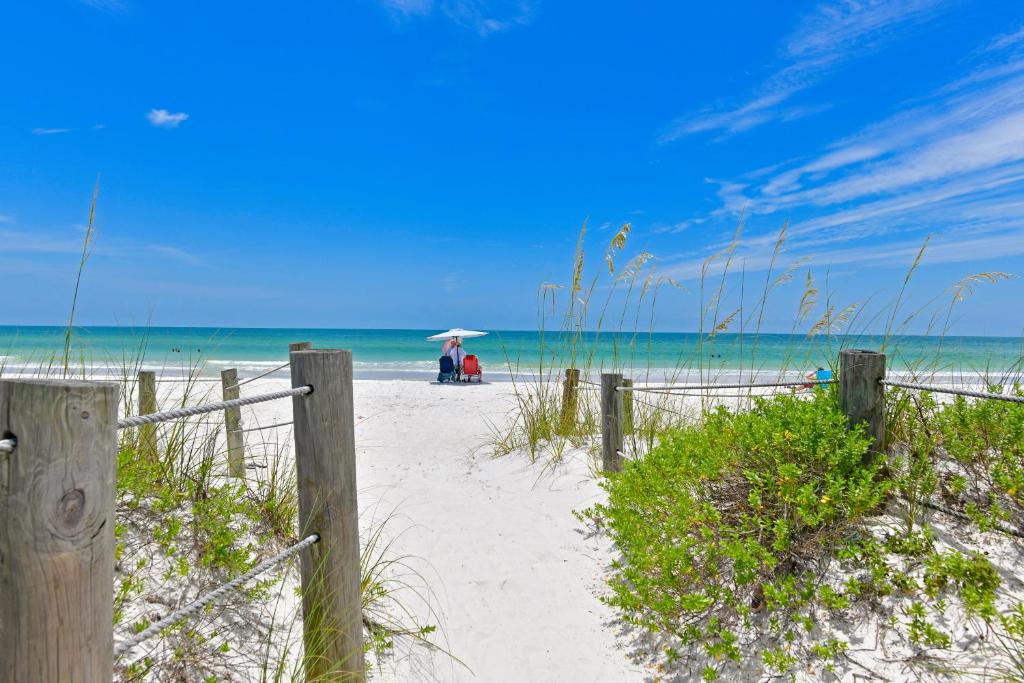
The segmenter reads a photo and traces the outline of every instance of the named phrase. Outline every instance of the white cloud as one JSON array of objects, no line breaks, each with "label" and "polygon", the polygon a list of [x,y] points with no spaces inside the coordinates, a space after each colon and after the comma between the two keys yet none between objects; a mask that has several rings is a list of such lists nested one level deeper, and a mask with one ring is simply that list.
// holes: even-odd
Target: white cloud
[{"label": "white cloud", "polygon": [[[925,235],[893,241],[880,241],[876,239],[868,243],[854,246],[838,247],[833,239],[791,241],[780,259],[774,261],[775,272],[780,272],[789,265],[798,261],[812,267],[856,264],[863,268],[893,267],[906,268],[912,263],[925,241]],[[982,230],[963,232],[955,230],[935,234],[928,243],[923,263],[929,265],[948,263],[976,263],[983,259],[1006,258],[1024,255],[1024,220],[1008,225],[1003,221],[998,230]],[[773,235],[759,248],[753,248],[744,240],[734,255],[731,269],[734,274],[741,269],[748,274],[766,270],[773,265],[772,249],[777,235]],[[679,280],[692,280],[700,277],[707,257],[690,257],[664,264],[661,273]],[[705,273],[715,276],[722,274],[723,262],[719,259]]]},{"label": "white cloud", "polygon": [[821,111],[829,105],[812,105],[796,106],[788,103],[794,96],[819,82],[842,63],[876,50],[903,34],[909,28],[922,23],[941,9],[940,0],[844,0],[823,3],[802,19],[798,26],[783,43],[780,58],[782,66],[767,77],[745,103],[735,106],[722,106],[706,109],[676,120],[660,138],[660,142],[667,143],[695,133],[718,130],[727,135],[743,132],[772,121],[793,121]]},{"label": "white cloud", "polygon": [[461,279],[458,273],[451,272],[444,276],[441,283],[444,290],[449,293],[456,293],[460,288]]},{"label": "white cloud", "polygon": [[979,173],[978,181],[986,181],[985,173],[1003,165],[1024,163],[1024,75],[971,83],[960,91],[950,92],[948,86],[937,91],[930,101],[867,127],[858,133],[828,145],[819,157],[774,173],[761,183],[732,181],[728,186],[733,192],[722,200],[726,208],[732,210],[743,208],[756,214],[809,205],[826,206],[918,189],[926,183],[941,183],[958,178],[966,182],[971,174]]},{"label": "white cloud", "polygon": [[189,114],[182,112],[172,113],[165,109],[152,109],[145,115],[152,125],[159,127],[173,128],[177,128],[181,123],[189,118]]},{"label": "white cloud", "polygon": [[423,16],[428,14],[433,10],[434,4],[434,0],[380,0],[385,8],[401,16]]},{"label": "white cloud", "polygon": [[[36,231],[32,232],[4,229],[0,229],[0,243],[6,253],[63,254],[81,254],[83,226],[73,226],[70,230],[56,231]],[[149,244],[127,240],[113,241],[105,240],[95,245],[94,254],[110,258],[124,258],[137,259],[141,251],[146,251],[164,258],[191,265],[201,265],[205,262],[200,256],[175,246],[155,243]],[[1,223],[6,217],[0,216]]]},{"label": "white cloud", "polygon": [[100,10],[113,13],[126,11],[126,3],[122,0],[80,0],[85,5]]},{"label": "white cloud", "polygon": [[162,256],[188,264],[197,265],[203,263],[202,259],[196,255],[180,248],[168,245],[159,244],[146,245],[146,249]]},{"label": "white cloud", "polygon": [[1003,50],[1009,47],[1015,46],[1024,42],[1024,24],[1021,27],[1009,33],[998,36],[991,41],[986,49],[990,50]]},{"label": "white cloud", "polygon": [[528,24],[534,15],[535,3],[527,0],[443,0],[442,6],[445,13],[451,20],[475,32],[482,37]]},{"label": "white cloud", "polygon": [[32,134],[39,136],[45,135],[60,134],[70,132],[71,129],[65,128],[36,128],[32,130]]},{"label": "white cloud", "polygon": [[[790,257],[817,256],[817,262],[851,263],[860,258],[868,267],[889,264],[915,252],[927,234],[937,234],[925,263],[978,261],[1024,254],[1024,54],[1015,60],[977,65],[969,77],[962,77],[913,102],[911,106],[822,147],[816,156],[777,163],[731,179],[708,180],[716,184],[719,206],[708,214],[725,234],[741,214],[746,216],[749,232],[738,248],[737,257],[745,260],[748,271],[766,267],[782,218],[792,218],[788,248]],[[673,267],[680,278],[699,271],[700,263],[707,255],[726,246],[724,236],[700,254],[679,255]],[[993,58],[986,50],[981,59]]]},{"label": "white cloud", "polygon": [[53,236],[40,233],[31,233],[22,231],[0,230],[0,242],[2,242],[4,251],[8,253],[22,252],[27,253],[80,253],[82,248],[82,238]]},{"label": "white cloud", "polygon": [[927,145],[904,152],[886,160],[865,165],[852,171],[844,177],[788,196],[785,200],[786,205],[802,204],[831,205],[841,202],[894,193],[922,183],[946,180],[953,177],[989,169],[1024,160],[1024,110],[1004,116],[974,130],[944,136]]},{"label": "white cloud", "polygon": [[538,0],[379,0],[384,7],[400,20],[431,15],[436,9],[449,20],[483,37],[528,24],[532,20]]}]

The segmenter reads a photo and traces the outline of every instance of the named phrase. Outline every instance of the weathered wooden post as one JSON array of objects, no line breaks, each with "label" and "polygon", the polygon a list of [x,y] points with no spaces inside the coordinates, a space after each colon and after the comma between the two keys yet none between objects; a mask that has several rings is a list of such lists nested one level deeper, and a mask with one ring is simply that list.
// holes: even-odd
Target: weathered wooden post
[{"label": "weathered wooden post", "polygon": [[[245,478],[244,445],[243,435],[241,431],[241,410],[238,406],[224,409],[228,465],[229,475],[236,478]],[[240,389],[238,385],[237,370],[232,368],[221,371],[222,392],[223,400],[230,400],[240,398]]]},{"label": "weathered wooden post", "polygon": [[563,432],[568,432],[573,431],[577,420],[578,408],[578,388],[580,376],[580,371],[575,368],[567,368],[565,371],[565,377],[563,385],[563,390],[561,412],[561,423]]},{"label": "weathered wooden post", "polygon": [[[138,371],[138,407],[140,416],[157,412],[156,373],[152,371]],[[157,430],[157,424],[146,424],[139,427],[139,455],[147,460],[156,461],[158,457]]]},{"label": "weathered wooden post", "polygon": [[312,349],[312,342],[297,342],[295,343],[289,343],[289,352],[296,351],[308,350]]},{"label": "weathered wooden post", "polygon": [[851,426],[861,423],[865,423],[867,434],[873,438],[873,444],[870,449],[869,458],[885,451],[885,401],[884,388],[880,381],[885,378],[885,354],[866,350],[845,349],[840,352],[839,382],[840,386],[840,406]]},{"label": "weathered wooden post", "polygon": [[351,352],[346,350],[299,350],[290,353],[292,387],[313,386],[313,394],[293,398],[295,450],[299,504],[300,535],[319,534],[320,541],[301,552],[301,569],[306,680],[364,681],[364,662],[361,605],[361,583],[354,427],[353,374]]},{"label": "weathered wooden post", "polygon": [[0,381],[0,436],[17,438],[17,446],[12,453],[0,453],[0,676],[6,681],[31,682],[70,681],[89,683],[109,683],[113,675],[112,615],[114,570],[115,485],[117,450],[118,385],[112,383],[8,379]]},{"label": "weathered wooden post", "polygon": [[[621,391],[623,406],[623,435],[632,435],[634,431],[634,410],[633,391]],[[623,387],[633,388],[633,380],[627,378],[623,380]]]},{"label": "weathered wooden post", "polygon": [[623,385],[623,376],[619,373],[602,373],[601,378],[602,450],[602,464],[604,472],[617,472],[622,470],[622,457],[620,453],[623,447],[623,405],[622,392],[617,389]]}]

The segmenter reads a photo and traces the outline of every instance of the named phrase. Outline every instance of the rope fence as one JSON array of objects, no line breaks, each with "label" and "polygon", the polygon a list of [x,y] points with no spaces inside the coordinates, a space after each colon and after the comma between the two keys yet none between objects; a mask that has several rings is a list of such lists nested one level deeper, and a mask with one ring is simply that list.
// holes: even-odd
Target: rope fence
[{"label": "rope fence", "polygon": [[306,395],[312,393],[314,387],[306,385],[301,387],[249,397],[211,403],[197,406],[172,409],[144,415],[132,416],[117,421],[117,429],[122,429],[163,422],[223,410],[227,408],[238,407],[300,395]]},{"label": "rope fence", "polygon": [[882,385],[930,392],[963,396],[983,399],[998,400],[1016,403],[1024,403],[1024,396],[1018,396],[993,392],[978,391],[933,385],[883,379],[879,381]]},{"label": "rope fence", "polygon": [[673,384],[657,385],[625,386],[616,387],[616,391],[646,392],[655,393],[672,393],[682,391],[710,391],[724,389],[762,388],[783,387],[798,387],[833,384],[837,380],[832,379],[828,380],[811,380],[780,382],[727,383],[692,385],[677,385]]},{"label": "rope fence", "polygon": [[319,540],[319,535],[312,534],[259,564],[251,570],[209,592],[187,605],[178,609],[154,623],[142,631],[118,643],[114,649],[114,658],[119,657],[163,630],[197,613],[211,603],[255,577],[278,565]]},{"label": "rope fence", "polygon": [[242,380],[231,386],[225,387],[225,390],[237,388],[256,380],[262,378],[286,368],[290,367],[290,361],[277,367],[273,368],[253,377]]},{"label": "rope fence", "polygon": [[659,405],[636,396],[634,396],[632,401],[650,407],[656,410],[662,410],[676,415],[682,417],[690,417],[686,413],[666,406]]},{"label": "rope fence", "polygon": [[[361,678],[366,672],[362,611],[359,537],[351,528],[359,517],[354,491],[343,484],[357,480],[352,356],[350,350],[314,349],[304,341],[289,346],[289,363],[238,383],[235,368],[222,371],[223,401],[158,411],[157,377],[153,370],[138,370],[138,415],[118,419],[120,393],[116,384],[102,381],[0,380],[6,401],[0,417],[0,454],[19,452],[25,457],[5,462],[40,474],[11,477],[12,505],[0,506],[0,528],[18,530],[5,540],[5,551],[24,560],[4,570],[7,589],[0,597],[0,610],[34,636],[32,640],[9,638],[0,642],[0,662],[20,662],[17,672],[58,671],[62,680],[112,680],[115,658],[138,659],[138,646],[188,618],[314,544],[319,544],[317,576],[301,575],[303,641],[323,647],[331,659],[311,658],[301,663],[306,679]],[[295,483],[299,500],[315,500],[318,505],[298,510],[298,528],[307,536],[241,574],[116,643],[111,624],[117,548],[113,530],[119,520],[115,480],[109,475],[124,444],[117,431],[139,427],[137,443],[128,444],[146,458],[159,458],[157,424],[223,411],[227,440],[227,476],[245,479],[242,431],[259,431],[294,425]],[[293,417],[287,421],[242,430],[240,407],[315,393],[317,398],[292,402]],[[64,538],[61,554],[39,545],[24,520],[49,520],[54,505],[73,533]],[[295,388],[241,398],[238,387],[290,366]],[[79,514],[85,494],[65,481],[67,471],[74,471],[78,480],[97,482],[89,494],[96,502],[88,515]],[[39,585],[38,575],[61,575],[60,586]],[[324,615],[309,615],[310,605],[323,605]]]},{"label": "rope fence", "polygon": [[284,422],[278,423],[262,426],[253,427],[244,429],[237,430],[238,432],[243,433],[267,430],[287,426],[293,425],[295,421]]},{"label": "rope fence", "polygon": [[178,377],[164,377],[156,378],[154,381],[158,383],[166,383],[191,384],[205,382],[214,383],[219,383],[222,381],[218,378],[202,377],[189,377],[182,376]]}]

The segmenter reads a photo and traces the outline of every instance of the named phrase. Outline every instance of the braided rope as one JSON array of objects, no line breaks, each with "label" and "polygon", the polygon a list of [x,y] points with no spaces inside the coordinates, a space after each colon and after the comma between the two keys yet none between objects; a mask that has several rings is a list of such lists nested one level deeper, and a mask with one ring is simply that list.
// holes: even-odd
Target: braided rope
[{"label": "braided rope", "polygon": [[190,407],[167,410],[145,415],[133,416],[119,420],[117,426],[119,430],[132,427],[168,421],[186,417],[219,411],[227,408],[244,406],[294,396],[310,394],[314,389],[308,385],[301,387],[265,394]]},{"label": "braided rope", "polygon": [[882,379],[880,383],[887,386],[926,391],[934,393],[939,393],[959,395],[976,398],[985,399],[999,400],[1016,403],[1024,403],[1024,396],[1020,396],[1010,395],[992,392],[976,391],[956,388],[922,384]]},{"label": "braided rope", "polygon": [[620,387],[616,387],[616,391],[648,392],[669,394],[680,391],[755,388],[780,387],[800,387],[808,385],[823,385],[836,383],[835,379],[828,380],[809,380],[785,382],[772,382],[750,383],[693,385],[660,385]]},{"label": "braided rope", "polygon": [[0,453],[12,453],[16,446],[16,440],[12,438],[9,438],[0,440]]},{"label": "braided rope", "polygon": [[245,379],[225,388],[225,390],[240,387],[248,383],[267,376],[282,369],[290,367],[290,361],[277,367],[273,368],[253,377]]},{"label": "braided rope", "polygon": [[267,430],[279,427],[289,426],[294,424],[294,421],[287,421],[289,422],[284,422],[260,426],[237,430],[239,433],[243,433],[257,431]]},{"label": "braided rope", "polygon": [[158,383],[167,383],[190,384],[204,382],[216,382],[221,384],[222,380],[218,378],[198,377],[181,376],[177,377],[163,377],[154,379]]},{"label": "braided rope", "polygon": [[680,411],[669,407],[656,404],[636,396],[634,396],[632,400],[636,403],[642,404],[655,409],[671,413],[681,417],[691,417],[691,416]]},{"label": "braided rope", "polygon": [[136,634],[117,644],[114,650],[114,657],[118,657],[167,628],[188,617],[193,616],[209,604],[240,585],[291,557],[303,549],[319,541],[319,534],[313,534],[261,563],[248,572],[200,597],[188,605],[175,611]]}]

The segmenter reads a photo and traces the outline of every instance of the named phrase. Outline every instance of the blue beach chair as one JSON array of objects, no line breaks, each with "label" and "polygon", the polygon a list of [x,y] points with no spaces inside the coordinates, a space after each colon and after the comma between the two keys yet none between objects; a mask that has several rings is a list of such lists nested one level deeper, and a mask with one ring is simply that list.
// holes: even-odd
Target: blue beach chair
[{"label": "blue beach chair", "polygon": [[444,355],[439,358],[439,372],[437,380],[440,383],[456,381],[456,370],[453,359],[449,355]]}]

